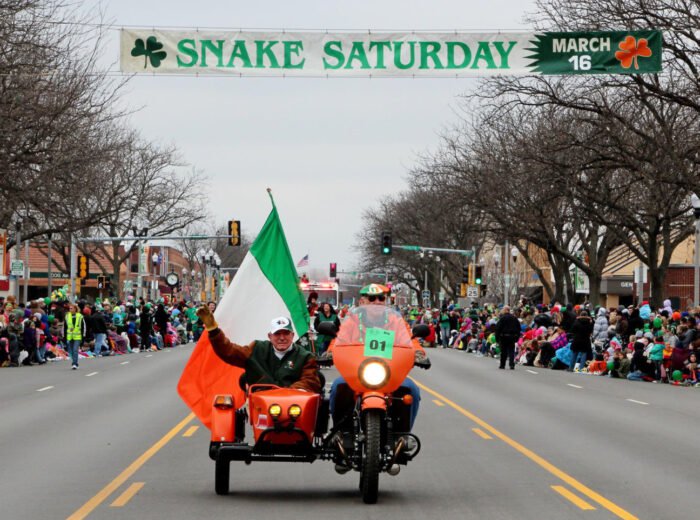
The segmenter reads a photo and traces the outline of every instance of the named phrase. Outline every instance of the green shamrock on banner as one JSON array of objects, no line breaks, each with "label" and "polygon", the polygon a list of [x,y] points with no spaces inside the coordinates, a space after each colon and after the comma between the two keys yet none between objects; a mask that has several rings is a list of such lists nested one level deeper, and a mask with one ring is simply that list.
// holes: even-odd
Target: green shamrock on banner
[{"label": "green shamrock on banner", "polygon": [[134,48],[130,51],[133,57],[144,56],[144,68],[147,67],[149,58],[152,66],[155,68],[159,67],[161,63],[167,56],[167,52],[159,50],[163,48],[163,44],[157,41],[156,36],[149,36],[145,42],[140,38],[135,40]]}]

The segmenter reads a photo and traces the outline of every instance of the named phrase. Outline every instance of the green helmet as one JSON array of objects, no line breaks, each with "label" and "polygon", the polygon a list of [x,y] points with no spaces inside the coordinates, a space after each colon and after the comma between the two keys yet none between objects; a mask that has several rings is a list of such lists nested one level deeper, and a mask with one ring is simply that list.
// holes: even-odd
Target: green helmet
[{"label": "green helmet", "polygon": [[361,289],[359,293],[362,296],[376,295],[380,295],[385,294],[390,292],[386,286],[379,284],[369,284]]}]

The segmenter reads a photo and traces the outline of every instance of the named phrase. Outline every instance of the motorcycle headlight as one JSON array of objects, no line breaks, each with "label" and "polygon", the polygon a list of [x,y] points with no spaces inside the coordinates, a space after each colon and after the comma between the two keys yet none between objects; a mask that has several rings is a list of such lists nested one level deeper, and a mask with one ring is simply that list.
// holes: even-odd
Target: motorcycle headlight
[{"label": "motorcycle headlight", "polygon": [[302,411],[301,407],[295,404],[290,406],[288,410],[288,414],[290,417],[295,419],[299,417]]},{"label": "motorcycle headlight", "polygon": [[276,404],[272,404],[269,408],[268,412],[271,417],[275,418],[280,416],[282,409],[280,405]]},{"label": "motorcycle headlight", "polygon": [[371,389],[383,387],[389,379],[390,375],[389,367],[383,360],[377,359],[367,359],[359,366],[359,378],[363,385]]}]

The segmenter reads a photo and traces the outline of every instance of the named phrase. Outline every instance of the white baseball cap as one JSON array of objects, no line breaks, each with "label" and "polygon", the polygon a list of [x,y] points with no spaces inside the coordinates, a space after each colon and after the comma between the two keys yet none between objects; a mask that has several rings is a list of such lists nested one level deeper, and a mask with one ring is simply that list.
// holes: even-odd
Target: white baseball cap
[{"label": "white baseball cap", "polygon": [[294,330],[290,319],[286,317],[282,316],[272,320],[270,324],[270,333],[273,334],[281,330],[285,330],[292,331]]}]

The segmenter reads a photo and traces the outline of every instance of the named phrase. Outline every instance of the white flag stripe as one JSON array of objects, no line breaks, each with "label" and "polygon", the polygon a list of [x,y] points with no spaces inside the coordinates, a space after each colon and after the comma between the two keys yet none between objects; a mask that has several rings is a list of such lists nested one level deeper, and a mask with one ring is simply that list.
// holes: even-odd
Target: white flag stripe
[{"label": "white flag stripe", "polygon": [[236,275],[228,288],[215,312],[215,317],[221,329],[232,342],[245,345],[256,339],[266,339],[272,319],[281,316],[290,318],[287,306],[278,292],[261,271],[256,258],[249,252],[244,259]]}]

